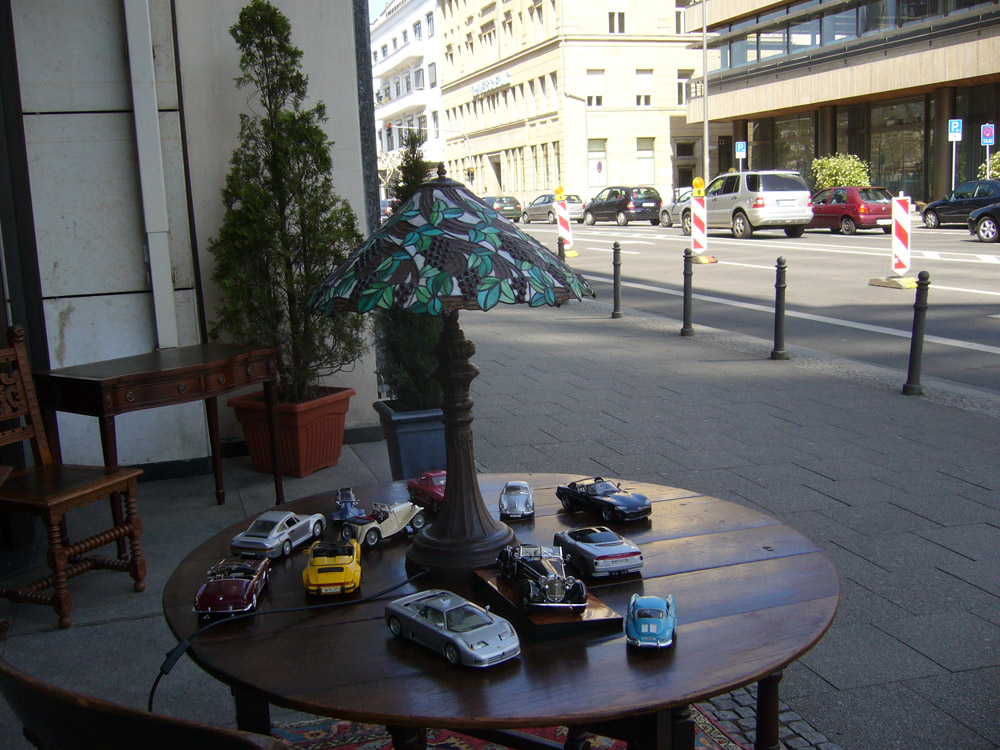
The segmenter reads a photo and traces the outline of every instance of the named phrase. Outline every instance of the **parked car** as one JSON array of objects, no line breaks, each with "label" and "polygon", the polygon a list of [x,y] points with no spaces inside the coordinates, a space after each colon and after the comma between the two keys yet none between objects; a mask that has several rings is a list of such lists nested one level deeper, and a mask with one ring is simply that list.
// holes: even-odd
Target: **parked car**
[{"label": "parked car", "polygon": [[411,502],[416,504],[434,513],[439,511],[444,497],[446,486],[446,470],[432,470],[423,473],[407,482],[407,488]]},{"label": "parked car", "polygon": [[624,632],[628,646],[640,648],[663,648],[671,646],[674,642],[676,623],[676,614],[673,596],[669,595],[665,598],[632,594],[624,622]]},{"label": "parked car", "polygon": [[1000,203],[974,210],[970,215],[968,223],[970,233],[976,235],[981,242],[997,242],[1000,238],[998,231],[998,225],[1000,225]]},{"label": "parked car", "polygon": [[845,186],[833,187],[818,191],[811,199],[813,218],[806,228],[827,228],[834,233],[853,234],[859,229],[880,229],[887,234],[892,232],[892,194],[884,187],[863,187]]},{"label": "parked car", "polygon": [[[521,220],[528,224],[532,221],[544,221],[550,224],[556,224],[556,196],[552,192],[538,196],[522,210]],[[569,219],[579,223],[583,221],[583,202],[579,195],[573,194],[565,194],[564,199],[566,203]]]},{"label": "parked car", "polygon": [[973,211],[988,205],[1000,203],[1000,180],[975,180],[958,185],[947,197],[928,203],[923,210],[923,219],[925,226],[932,229],[947,224],[965,224]]},{"label": "parked car", "polygon": [[506,482],[500,493],[499,500],[499,514],[502,521],[518,518],[534,517],[534,509],[533,492],[527,482],[516,480]]},{"label": "parked car", "polygon": [[636,544],[604,526],[593,526],[557,532],[554,536],[553,544],[561,549],[567,562],[581,573],[596,577],[636,572],[642,568],[643,558],[641,551]]},{"label": "parked car", "polygon": [[619,226],[625,226],[631,221],[648,220],[650,224],[655,225],[660,222],[661,197],[654,187],[641,187],[616,186],[606,188],[584,206],[584,222],[591,226],[597,221],[616,221]]},{"label": "parked car", "polygon": [[521,219],[522,207],[520,203],[516,198],[508,196],[485,196],[481,199],[502,216],[516,223]]},{"label": "parked car", "polygon": [[390,537],[408,529],[417,532],[427,524],[427,518],[423,510],[411,502],[406,501],[390,505],[375,502],[371,513],[365,516],[348,519],[341,531],[341,538],[356,538],[368,547],[374,547],[381,539]]},{"label": "parked car", "polygon": [[568,609],[575,613],[584,612],[588,600],[586,587],[583,581],[567,574],[562,552],[559,548],[527,544],[516,545],[508,545],[501,550],[498,559],[501,575],[513,581],[517,587],[520,603],[525,610],[534,607]]},{"label": "parked car", "polygon": [[[729,228],[737,239],[749,239],[756,229],[783,229],[788,237],[801,237],[813,217],[809,189],[799,173],[788,171],[753,171],[722,174],[712,180],[706,188],[707,228]],[[686,218],[681,219],[685,234],[690,234],[690,205],[684,212]]]},{"label": "parked car", "polygon": [[326,521],[323,514],[299,515],[286,511],[273,510],[265,512],[256,518],[247,530],[232,538],[230,545],[233,554],[261,555],[272,558],[289,555],[293,548],[313,538],[320,538],[326,526]]},{"label": "parked car", "polygon": [[444,656],[450,663],[478,667],[487,667],[501,663],[517,656],[520,652],[519,639],[515,630],[507,620],[449,591],[434,589],[404,596],[387,604],[384,613],[385,620],[390,631],[395,637],[413,640]]},{"label": "parked car", "polygon": [[193,609],[202,618],[207,618],[213,615],[225,615],[253,610],[256,606],[258,597],[267,585],[269,573],[269,560],[265,557],[256,558],[241,557],[222,559],[207,571],[205,580],[199,587],[195,595]]},{"label": "parked car", "polygon": [[620,484],[600,477],[594,477],[574,481],[557,487],[556,494],[565,509],[571,512],[582,509],[598,513],[605,521],[622,520],[638,520],[648,517],[651,513],[651,506],[647,496],[622,489]]},{"label": "parked car", "polygon": [[307,594],[314,595],[344,594],[353,592],[360,587],[361,579],[360,546],[357,540],[352,538],[346,541],[316,541],[307,549],[308,561],[302,573],[303,585]]},{"label": "parked car", "polygon": [[[689,208],[692,191],[691,187],[684,188],[675,188],[673,200],[663,202],[660,213],[660,225],[666,227],[672,227],[674,223],[680,223],[683,218],[685,208]],[[690,213],[687,213],[688,221],[690,221]],[[684,234],[690,234],[689,228]]]}]

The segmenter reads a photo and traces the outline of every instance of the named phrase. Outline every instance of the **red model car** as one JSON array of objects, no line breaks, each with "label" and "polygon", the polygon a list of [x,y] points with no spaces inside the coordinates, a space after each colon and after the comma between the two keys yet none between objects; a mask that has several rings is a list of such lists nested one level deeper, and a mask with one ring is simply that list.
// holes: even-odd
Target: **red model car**
[{"label": "red model car", "polygon": [[435,513],[439,510],[444,497],[446,485],[446,470],[432,470],[423,473],[419,476],[408,481],[407,488],[412,502]]},{"label": "red model car", "polygon": [[269,559],[265,557],[255,558],[223,558],[207,572],[206,579],[195,594],[194,609],[203,619],[214,615],[225,615],[249,611],[255,607],[259,595],[266,586],[269,573]]},{"label": "red model car", "polygon": [[833,233],[854,234],[857,229],[882,229],[886,234],[892,231],[892,194],[884,187],[857,187],[849,186],[828,188],[817,192],[811,199],[813,219],[807,226],[808,229],[827,228]]}]

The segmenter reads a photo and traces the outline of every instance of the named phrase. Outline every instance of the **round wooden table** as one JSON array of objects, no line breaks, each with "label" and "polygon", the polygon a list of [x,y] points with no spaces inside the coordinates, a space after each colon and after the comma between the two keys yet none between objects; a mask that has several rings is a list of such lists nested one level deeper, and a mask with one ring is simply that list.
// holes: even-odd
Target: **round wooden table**
[{"label": "round wooden table", "polygon": [[[532,485],[536,506],[535,519],[511,523],[520,542],[551,545],[555,531],[591,525],[608,525],[640,545],[645,559],[641,575],[587,580],[590,594],[621,615],[632,593],[674,597],[679,618],[675,646],[662,651],[627,649],[621,629],[569,629],[555,638],[535,639],[520,629],[521,657],[487,669],[457,667],[422,646],[392,637],[383,620],[385,602],[420,589],[443,587],[483,604],[494,604],[481,580],[445,585],[422,578],[376,600],[332,608],[257,617],[218,625],[195,639],[188,653],[206,671],[235,689],[239,727],[265,733],[269,727],[268,703],[337,718],[389,725],[397,745],[420,744],[420,734],[403,728],[441,727],[473,733],[520,727],[566,726],[593,729],[646,746],[679,747],[694,741],[688,705],[758,681],[758,748],[777,747],[779,671],[811,648],[831,625],[839,599],[838,575],[829,560],[804,536],[773,518],[734,503],[678,488],[623,480],[622,486],[649,496],[654,511],[647,521],[608,524],[584,512],[567,513],[555,497],[556,486],[580,477],[552,474],[480,475],[482,494],[493,515],[504,481],[523,478]],[[193,596],[207,569],[229,552],[229,538],[249,525],[246,520],[212,537],[189,553],[170,577],[162,596],[166,621],[178,639],[188,638],[201,624],[192,610]],[[363,552],[362,591],[341,600],[348,601],[378,592],[407,577],[404,559],[409,540],[402,534]],[[300,579],[306,556],[297,550],[289,558],[273,560],[269,587],[257,606],[260,612],[309,604]],[[362,507],[408,499],[404,482],[354,488]],[[329,512],[336,492],[298,499],[282,507],[305,513]]]}]

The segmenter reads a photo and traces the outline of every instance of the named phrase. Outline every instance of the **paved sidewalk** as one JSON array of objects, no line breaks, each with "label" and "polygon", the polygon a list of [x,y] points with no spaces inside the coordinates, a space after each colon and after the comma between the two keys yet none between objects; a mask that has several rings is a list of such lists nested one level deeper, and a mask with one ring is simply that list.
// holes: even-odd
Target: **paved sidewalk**
[{"label": "paved sidewalk", "polygon": [[[791,361],[770,361],[770,343],[697,327],[693,339],[679,338],[679,322],[635,314],[611,321],[610,306],[600,301],[572,304],[557,310],[502,306],[487,313],[462,313],[460,323],[478,350],[472,361],[483,371],[473,383],[475,451],[481,471],[595,474],[676,485],[738,502],[781,519],[814,540],[834,562],[841,576],[841,606],[832,628],[816,647],[786,671],[781,686],[785,748],[1000,748],[1000,464],[997,460],[1000,394],[927,380],[925,397],[900,396],[906,362],[896,372],[799,350],[790,342]],[[159,592],[177,561],[203,537],[271,505],[269,478],[250,471],[245,458],[225,462],[229,503],[214,505],[211,476],[142,484],[139,499],[150,571],[148,591],[136,596],[112,573],[75,578],[74,627],[58,632],[50,610],[0,602],[0,615],[13,621],[5,657],[30,673],[96,695],[143,707],[164,653],[175,644],[160,615]],[[157,689],[156,710],[214,723],[233,713],[227,690],[183,659]],[[286,480],[286,497],[389,479],[383,443],[347,445],[340,465],[303,480]],[[741,690],[712,702],[721,719],[740,731],[750,692]],[[6,707],[0,703],[0,747],[22,748]]]}]

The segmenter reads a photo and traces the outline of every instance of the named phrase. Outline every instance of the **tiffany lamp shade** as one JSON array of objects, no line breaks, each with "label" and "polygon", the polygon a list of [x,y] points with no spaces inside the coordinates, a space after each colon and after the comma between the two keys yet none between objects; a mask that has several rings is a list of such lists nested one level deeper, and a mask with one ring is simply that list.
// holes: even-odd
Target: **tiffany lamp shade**
[{"label": "tiffany lamp shade", "polygon": [[499,550],[514,540],[512,529],[492,517],[483,502],[475,470],[470,384],[479,369],[469,361],[475,350],[458,325],[459,310],[489,310],[500,303],[557,306],[571,298],[595,295],[585,280],[534,239],[526,235],[467,190],[463,184],[446,178],[443,165],[438,166],[438,178],[424,183],[410,201],[401,206],[392,217],[311,293],[309,309],[332,315],[339,311],[369,312],[378,309],[397,309],[442,316],[445,322],[436,351],[439,363],[435,376],[442,386],[442,407],[445,430],[447,483],[444,499],[435,521],[417,534],[406,556],[410,568],[428,568],[438,578],[465,578],[476,569],[495,565]]}]

